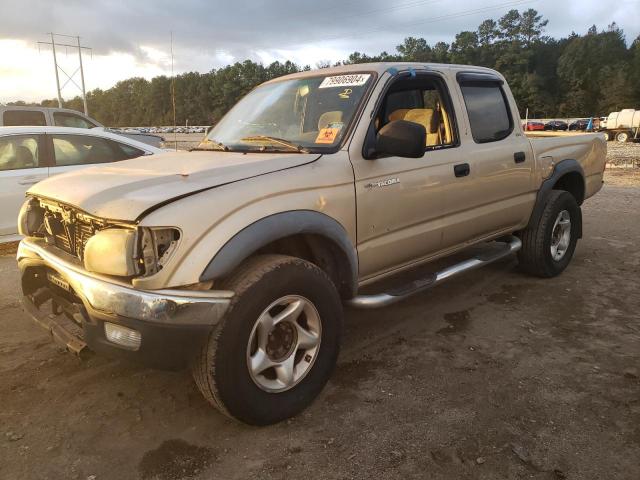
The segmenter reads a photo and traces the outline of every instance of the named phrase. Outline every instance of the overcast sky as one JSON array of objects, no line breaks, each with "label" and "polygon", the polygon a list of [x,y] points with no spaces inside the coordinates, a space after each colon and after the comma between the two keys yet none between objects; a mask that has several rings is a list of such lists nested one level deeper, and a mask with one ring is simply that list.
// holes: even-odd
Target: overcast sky
[{"label": "overcast sky", "polygon": [[[55,97],[55,81],[51,50],[47,47],[38,48],[37,41],[49,41],[46,31],[81,36],[83,44],[93,48],[92,54],[86,53],[84,61],[87,89],[108,88],[119,80],[135,76],[151,77],[171,73],[170,54],[170,31],[174,36],[174,67],[176,73],[193,70],[203,72],[248,58],[265,63],[289,59],[299,64],[315,66],[317,62],[342,60],[355,50],[375,55],[384,49],[392,54],[406,36],[422,36],[432,44],[438,41],[452,42],[455,34],[463,30],[473,30],[486,18],[498,18],[512,8],[535,8],[550,21],[545,34],[557,37],[566,36],[572,31],[584,33],[592,23],[603,29],[614,20],[624,29],[628,43],[640,34],[640,0],[541,0],[535,1],[477,0],[236,0],[232,2],[197,0],[55,0],[0,0],[0,102],[18,100],[36,101]],[[78,67],[77,51],[61,48],[58,52],[60,65],[69,75]],[[63,98],[71,98],[79,92],[70,84],[63,89]],[[58,37],[57,41],[69,43],[75,39]],[[61,84],[67,80],[61,72]]]}]

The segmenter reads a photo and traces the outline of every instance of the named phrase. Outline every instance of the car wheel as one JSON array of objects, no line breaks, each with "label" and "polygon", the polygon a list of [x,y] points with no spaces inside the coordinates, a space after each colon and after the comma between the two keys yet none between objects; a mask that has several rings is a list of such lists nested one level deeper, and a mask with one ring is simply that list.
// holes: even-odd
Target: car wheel
[{"label": "car wheel", "polygon": [[533,275],[546,278],[558,275],[568,266],[574,253],[578,238],[581,218],[580,208],[572,194],[565,191],[551,190],[537,225],[533,225],[521,232],[522,247],[518,254],[519,263],[522,270]]},{"label": "car wheel", "polygon": [[603,137],[605,140],[606,141],[610,141],[612,140],[611,135],[610,133],[605,131],[605,132],[602,133]]},{"label": "car wheel", "polygon": [[224,288],[236,292],[225,315],[211,334],[209,340],[193,363],[192,372],[199,389],[207,400],[225,414],[249,424],[262,425],[272,424],[296,415],[308,406],[320,392],[328,380],[337,360],[342,327],[342,306],[336,288],[325,272],[313,264],[302,259],[280,255],[261,255],[249,259],[224,284]]},{"label": "car wheel", "polygon": [[616,141],[623,143],[629,141],[630,137],[629,133],[625,131],[621,132],[618,132],[616,135]]}]

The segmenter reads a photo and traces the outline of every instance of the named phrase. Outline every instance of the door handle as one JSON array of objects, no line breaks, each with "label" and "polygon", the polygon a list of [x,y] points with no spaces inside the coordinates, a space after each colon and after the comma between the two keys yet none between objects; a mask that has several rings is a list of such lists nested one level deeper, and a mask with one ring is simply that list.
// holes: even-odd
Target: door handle
[{"label": "door handle", "polygon": [[514,155],[514,159],[515,163],[522,163],[526,160],[526,156],[524,152],[515,152]]},{"label": "door handle", "polygon": [[454,173],[456,177],[464,177],[469,175],[470,171],[470,165],[467,163],[462,163],[464,164],[459,164],[454,166]]}]

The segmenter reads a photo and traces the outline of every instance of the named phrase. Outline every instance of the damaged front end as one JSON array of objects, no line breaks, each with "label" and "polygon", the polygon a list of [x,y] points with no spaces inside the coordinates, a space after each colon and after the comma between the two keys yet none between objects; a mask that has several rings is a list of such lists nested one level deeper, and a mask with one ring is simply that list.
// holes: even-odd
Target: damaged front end
[{"label": "damaged front end", "polygon": [[18,221],[20,234],[27,237],[42,238],[48,244],[75,258],[88,272],[92,272],[126,278],[149,276],[159,272],[170,258],[177,247],[180,237],[180,231],[176,228],[143,228],[131,223],[102,219],[88,214],[68,205],[53,200],[30,197],[22,207]]},{"label": "damaged front end", "polygon": [[180,237],[179,230],[171,228],[143,228],[132,224],[96,218],[70,206],[47,199],[30,197],[20,213],[20,232],[27,237],[20,242],[17,258],[22,278],[23,302],[25,309],[37,323],[47,329],[55,340],[71,352],[79,353],[87,347],[104,354],[141,360],[149,365],[164,368],[176,368],[185,365],[195,345],[204,338],[225,312],[233,293],[221,290],[192,290],[185,288],[154,290],[138,290],[133,285],[133,279],[156,274],[172,256]]}]

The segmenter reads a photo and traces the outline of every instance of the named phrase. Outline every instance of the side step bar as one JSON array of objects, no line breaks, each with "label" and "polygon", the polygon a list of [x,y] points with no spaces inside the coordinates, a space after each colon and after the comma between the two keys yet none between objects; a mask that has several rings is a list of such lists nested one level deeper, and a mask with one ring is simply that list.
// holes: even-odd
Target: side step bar
[{"label": "side step bar", "polygon": [[385,293],[366,295],[359,295],[347,301],[347,305],[358,308],[365,308],[369,309],[383,307],[395,303],[415,294],[433,287],[447,280],[465,272],[487,265],[518,251],[522,245],[520,239],[514,236],[509,236],[503,249],[485,254],[480,254],[457,264],[453,265],[427,277],[413,281],[407,285],[397,288]]}]

